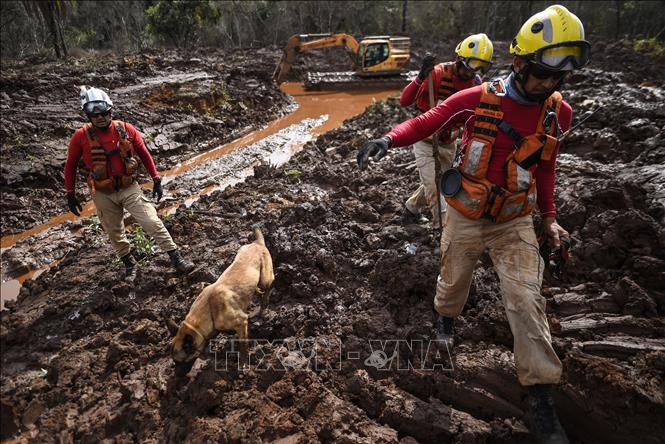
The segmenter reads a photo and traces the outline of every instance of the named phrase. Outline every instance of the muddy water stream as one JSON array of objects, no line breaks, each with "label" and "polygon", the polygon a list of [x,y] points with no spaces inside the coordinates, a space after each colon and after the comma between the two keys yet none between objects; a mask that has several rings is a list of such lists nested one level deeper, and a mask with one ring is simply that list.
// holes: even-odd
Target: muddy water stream
[{"label": "muddy water stream", "polygon": [[[253,166],[260,161],[250,156],[241,156],[245,161],[232,162],[233,173],[211,176],[209,171],[218,169],[220,163],[214,161],[246,147],[255,147],[271,151],[265,160],[276,165],[284,164],[290,157],[301,149],[307,141],[319,134],[324,133],[340,126],[344,120],[359,114],[374,100],[378,101],[393,95],[399,94],[399,90],[361,90],[305,91],[301,83],[284,83],[280,89],[293,96],[299,106],[295,111],[270,123],[265,127],[193,158],[161,173],[164,178],[164,183],[175,182],[178,188],[189,188],[183,193],[179,192],[171,199],[173,203],[161,211],[173,211],[181,202],[189,205],[200,196],[239,182],[253,173]],[[0,238],[3,257],[18,242],[25,241],[50,229],[57,229],[68,221],[75,221],[76,217],[70,213],[64,213],[53,218],[46,223],[20,233]],[[7,278],[4,272],[0,296],[1,307],[4,308],[5,301],[16,299],[23,282],[39,275],[44,270],[51,266],[52,262],[42,264],[41,268],[32,270],[20,276]],[[84,205],[82,217],[88,217],[94,213],[94,207],[91,201]],[[197,180],[197,176],[201,176],[203,170],[203,181]],[[65,236],[76,236],[72,232]],[[39,257],[34,261],[39,264]],[[210,184],[213,179],[214,185]]]}]

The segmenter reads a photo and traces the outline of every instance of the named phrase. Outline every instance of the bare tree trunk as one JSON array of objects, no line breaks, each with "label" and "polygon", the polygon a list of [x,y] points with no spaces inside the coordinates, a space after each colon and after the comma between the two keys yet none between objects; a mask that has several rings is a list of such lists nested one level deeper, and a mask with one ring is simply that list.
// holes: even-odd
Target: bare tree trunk
[{"label": "bare tree trunk", "polygon": [[402,17],[402,24],[401,29],[402,33],[406,33],[407,31],[407,18],[408,0],[403,0]]},{"label": "bare tree trunk", "polygon": [[66,45],[63,34],[61,22],[61,15],[60,10],[55,4],[54,7],[56,7],[56,11],[55,11],[57,15],[55,22],[56,27],[58,32],[59,39],[61,47],[64,57],[68,57],[68,53]]},{"label": "bare tree trunk", "polygon": [[620,0],[616,0],[616,21],[615,38],[617,38],[618,39],[621,34],[620,30],[621,28],[621,17],[622,1]]},{"label": "bare tree trunk", "polygon": [[51,40],[54,50],[56,54],[57,58],[61,58],[61,56],[55,22],[55,3],[53,0],[49,0],[45,2],[38,2],[39,6],[48,28],[51,35]]}]

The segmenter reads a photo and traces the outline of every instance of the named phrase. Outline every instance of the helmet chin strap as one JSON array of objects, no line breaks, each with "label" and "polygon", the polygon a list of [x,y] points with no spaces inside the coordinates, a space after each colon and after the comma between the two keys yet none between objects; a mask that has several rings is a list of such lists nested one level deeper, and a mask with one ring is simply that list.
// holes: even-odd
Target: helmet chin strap
[{"label": "helmet chin strap", "polygon": [[557,84],[552,88],[544,93],[536,94],[528,93],[526,87],[527,80],[529,75],[530,66],[528,61],[520,72],[516,71],[514,65],[511,65],[511,69],[515,75],[515,81],[522,87],[517,89],[517,93],[526,100],[533,102],[543,102],[553,93],[558,90],[560,90],[564,83],[564,78],[561,78]]}]

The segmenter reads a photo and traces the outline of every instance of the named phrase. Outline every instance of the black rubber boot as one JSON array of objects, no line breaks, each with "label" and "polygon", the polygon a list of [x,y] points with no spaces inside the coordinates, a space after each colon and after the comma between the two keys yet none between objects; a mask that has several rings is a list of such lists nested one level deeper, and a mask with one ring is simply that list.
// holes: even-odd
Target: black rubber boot
[{"label": "black rubber boot", "polygon": [[426,224],[429,221],[421,212],[415,213],[408,209],[407,204],[403,204],[400,214],[400,216],[403,222],[408,223]]},{"label": "black rubber boot", "polygon": [[195,267],[193,263],[183,258],[179,250],[175,249],[167,252],[169,255],[172,264],[177,271],[181,273],[188,273],[192,271]]},{"label": "black rubber boot", "polygon": [[436,326],[436,335],[438,340],[443,341],[447,344],[448,350],[450,353],[454,345],[454,318],[437,315]]},{"label": "black rubber boot", "polygon": [[529,392],[528,405],[528,410],[526,420],[532,434],[538,444],[568,444],[569,442],[556,413],[552,396],[552,384],[537,384],[528,387]]},{"label": "black rubber boot", "polygon": [[132,253],[130,251],[128,254],[120,258],[123,263],[125,267],[125,280],[131,283],[135,280],[137,272],[137,263]]}]

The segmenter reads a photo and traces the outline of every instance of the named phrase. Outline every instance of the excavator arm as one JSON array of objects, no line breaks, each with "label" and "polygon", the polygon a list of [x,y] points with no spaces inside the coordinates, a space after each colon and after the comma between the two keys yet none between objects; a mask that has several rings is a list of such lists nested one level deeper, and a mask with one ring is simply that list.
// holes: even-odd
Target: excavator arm
[{"label": "excavator arm", "polygon": [[285,81],[291,66],[295,61],[298,53],[314,49],[339,46],[345,47],[355,67],[357,53],[360,45],[352,35],[343,34],[315,34],[293,35],[289,40],[282,56],[273,74],[273,80],[279,85]]}]

